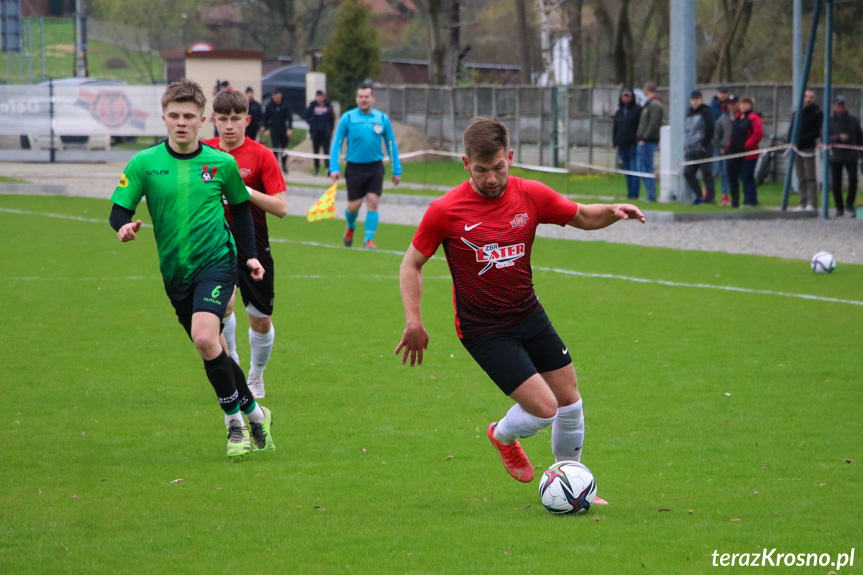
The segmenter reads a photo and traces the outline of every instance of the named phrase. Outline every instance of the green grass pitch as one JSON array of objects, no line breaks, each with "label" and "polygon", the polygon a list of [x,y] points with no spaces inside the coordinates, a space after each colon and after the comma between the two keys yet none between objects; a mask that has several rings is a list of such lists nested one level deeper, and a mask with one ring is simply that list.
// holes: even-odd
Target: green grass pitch
[{"label": "green grass pitch", "polygon": [[[806,261],[538,239],[533,252],[536,290],[575,360],[585,404],[587,430],[584,457],[609,505],[576,517],[554,517],[541,507],[536,482],[526,486],[507,477],[484,432],[510,405],[462,349],[452,326],[451,282],[440,257],[427,264],[422,312],[432,340],[422,368],[407,368],[392,354],[404,327],[396,275],[414,229],[385,223],[378,232],[379,253],[341,247],[342,221],[309,224],[298,217],[270,221],[277,267],[276,347],[265,377],[277,451],[252,454],[239,463],[226,460],[223,419],[198,357],[162,290],[151,228],[130,244],[120,244],[107,222],[109,202],[74,198],[2,196],[0,200],[0,291],[4,305],[0,328],[5,402],[0,432],[0,572],[13,574],[316,573],[713,573],[713,553],[848,553],[861,543],[858,511],[863,475],[863,437],[860,338],[863,315],[863,267],[844,264],[832,276],[814,276]],[[549,431],[522,442],[537,469],[552,464]],[[248,363],[247,322],[240,318],[238,333],[243,370]],[[856,565],[838,572],[860,572],[863,550],[856,549]],[[789,569],[795,573],[826,573],[830,567]]]}]

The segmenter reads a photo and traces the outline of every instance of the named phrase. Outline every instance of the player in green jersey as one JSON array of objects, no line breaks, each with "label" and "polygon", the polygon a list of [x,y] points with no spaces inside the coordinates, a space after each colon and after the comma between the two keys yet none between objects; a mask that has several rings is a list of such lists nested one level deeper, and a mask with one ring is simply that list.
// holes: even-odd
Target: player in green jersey
[{"label": "player in green jersey", "polygon": [[[134,240],[141,227],[141,220],[131,221],[138,204],[144,196],[152,219],[165,289],[178,317],[203,360],[206,373],[224,412],[228,436],[227,453],[229,457],[246,455],[251,449],[249,427],[256,449],[275,449],[270,433],[272,413],[257,403],[248,388],[242,369],[224,352],[221,334],[221,321],[237,280],[237,240],[253,279],[260,281],[265,272],[257,257],[248,191],[243,183],[235,160],[228,154],[198,142],[198,132],[204,120],[205,96],[197,83],[184,79],[169,85],[161,101],[168,139],[161,144],[140,152],[132,158],[111,198],[114,204],[109,221],[123,243]],[[222,199],[224,194],[236,226],[233,236],[225,220]],[[246,426],[241,413],[247,414],[250,425]]]}]

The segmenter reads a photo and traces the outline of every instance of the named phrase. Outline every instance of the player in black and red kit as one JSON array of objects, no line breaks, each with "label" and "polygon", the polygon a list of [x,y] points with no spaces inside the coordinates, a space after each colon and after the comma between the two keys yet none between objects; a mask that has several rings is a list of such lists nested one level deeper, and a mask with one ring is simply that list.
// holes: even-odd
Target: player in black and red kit
[{"label": "player in black and red kit", "polygon": [[430,204],[400,267],[400,284],[407,325],[395,353],[402,352],[402,363],[421,364],[429,337],[422,323],[420,305],[424,265],[442,244],[453,280],[456,331],[466,349],[504,393],[516,402],[503,419],[489,424],[488,437],[498,451],[509,474],[520,482],[531,482],[535,471],[517,439],[531,436],[552,425],[552,450],[556,461],[580,461],[584,435],[582,403],[569,350],[553,328],[533,289],[530,257],[537,226],[543,222],[589,230],[604,228],[624,218],[645,221],[643,214],[631,204],[579,204],[566,199],[542,183],[507,176],[513,157],[506,127],[494,118],[476,118],[464,135],[465,156],[463,162],[470,179]]},{"label": "player in black and red kit", "polygon": [[[238,279],[239,288],[249,321],[249,338],[251,354],[248,385],[254,397],[258,399],[266,397],[263,373],[270,358],[274,342],[275,332],[272,322],[274,303],[274,265],[270,250],[266,213],[282,218],[287,214],[286,185],[278,164],[270,150],[265,146],[245,136],[245,130],[251,119],[248,113],[248,100],[240,91],[219,92],[213,101],[214,119],[220,136],[203,142],[228,152],[233,156],[239,167],[241,176],[251,194],[251,211],[254,224],[255,242],[260,261],[266,272],[264,281],[253,282],[241,266]],[[223,323],[229,353],[238,364],[239,359],[236,349],[236,316],[233,312],[235,297],[231,297]],[[226,210],[225,215],[233,231],[233,225],[230,213]]]}]

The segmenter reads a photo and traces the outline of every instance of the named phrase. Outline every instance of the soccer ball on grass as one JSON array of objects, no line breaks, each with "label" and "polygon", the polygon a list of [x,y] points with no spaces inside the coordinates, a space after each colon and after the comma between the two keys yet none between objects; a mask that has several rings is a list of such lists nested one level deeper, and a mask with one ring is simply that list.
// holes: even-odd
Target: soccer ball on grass
[{"label": "soccer ball on grass", "polygon": [[555,514],[578,514],[587,511],[594,502],[597,492],[597,486],[593,475],[589,469],[580,463],[572,461],[562,461],[554,464],[545,471],[539,483],[539,493],[543,504],[548,511]]},{"label": "soccer ball on grass", "polygon": [[822,251],[813,256],[810,263],[812,271],[817,274],[823,274],[832,273],[836,267],[836,262],[834,256],[828,252]]}]

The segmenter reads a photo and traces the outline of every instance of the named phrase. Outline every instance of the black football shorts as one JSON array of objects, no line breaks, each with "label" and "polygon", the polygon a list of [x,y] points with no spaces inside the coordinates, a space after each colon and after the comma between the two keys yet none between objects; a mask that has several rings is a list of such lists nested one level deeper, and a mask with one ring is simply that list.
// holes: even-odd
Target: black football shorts
[{"label": "black football shorts", "polygon": [[[179,322],[183,327],[191,339],[192,315],[197,312],[208,312],[217,316],[220,320],[224,317],[229,302],[233,293],[236,278],[235,274],[220,268],[212,268],[202,272],[196,280],[191,294],[181,299],[170,298]],[[219,324],[221,329],[221,320]]]},{"label": "black football shorts", "polygon": [[541,309],[522,322],[510,328],[475,338],[463,338],[461,342],[474,359],[505,394],[509,395],[534,374],[557,370],[572,363],[570,353],[552,325],[544,310]]},{"label": "black football shorts", "polygon": [[253,305],[256,310],[266,316],[272,316],[274,308],[274,263],[271,255],[268,251],[259,254],[258,259],[265,271],[263,279],[259,281],[254,280],[248,267],[243,263],[238,264],[238,284],[242,300],[245,306]]},{"label": "black football shorts", "polygon": [[347,188],[347,196],[349,201],[357,200],[363,198],[369,193],[381,195],[382,191],[384,171],[384,167],[383,162],[364,163],[352,163],[348,162],[346,166],[344,174]]}]

